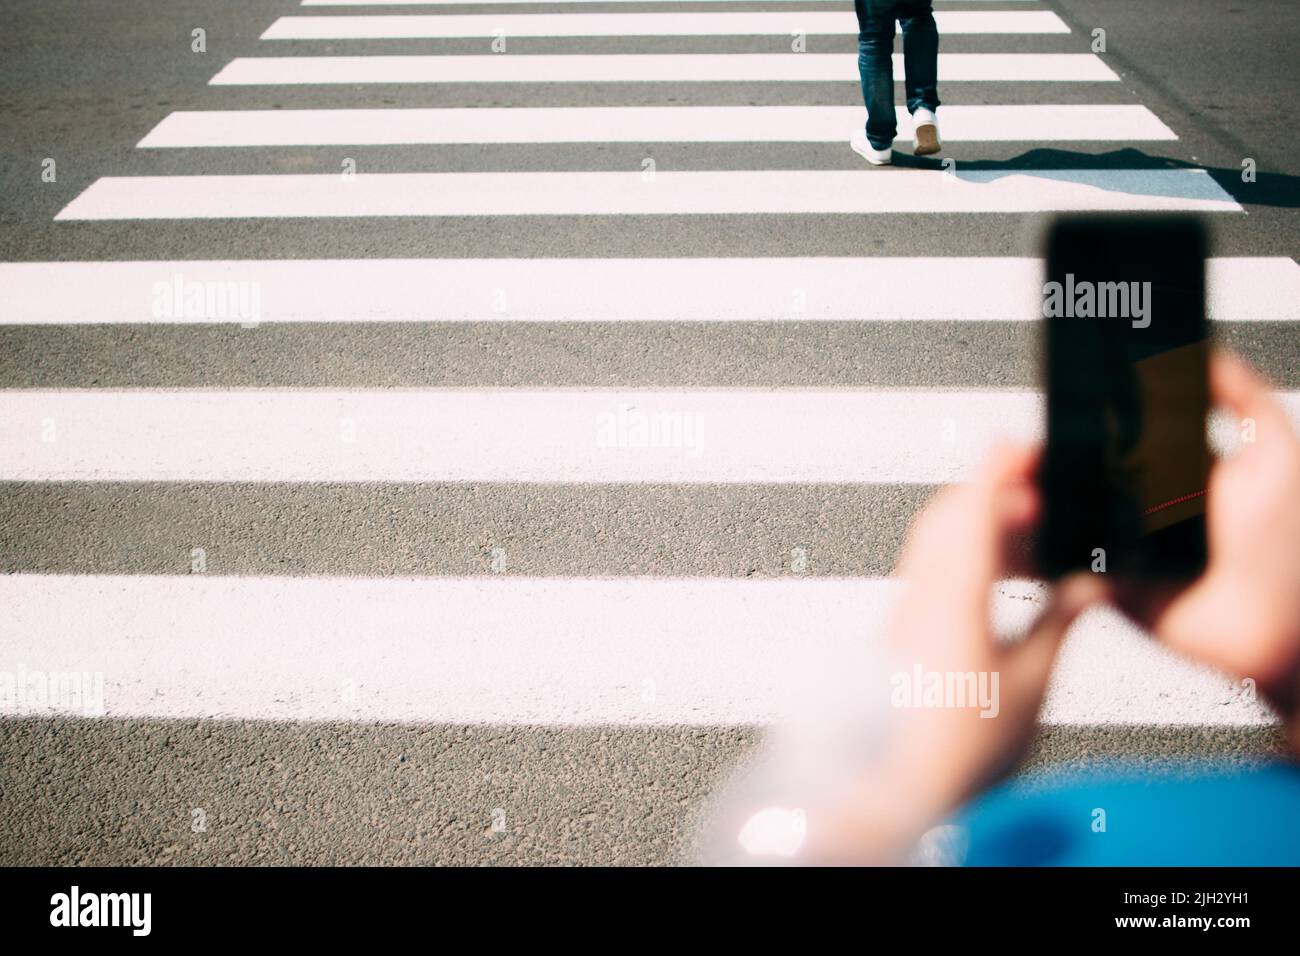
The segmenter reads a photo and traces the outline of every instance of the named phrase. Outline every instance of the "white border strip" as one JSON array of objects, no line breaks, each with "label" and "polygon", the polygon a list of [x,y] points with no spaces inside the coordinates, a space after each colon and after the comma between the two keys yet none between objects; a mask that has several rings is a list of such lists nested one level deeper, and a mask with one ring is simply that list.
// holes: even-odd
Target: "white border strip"
[{"label": "white border strip", "polygon": [[55,220],[214,219],[398,216],[510,216],[945,213],[1032,213],[1062,211],[1166,210],[1239,213],[1241,206],[1202,169],[1110,170],[975,170],[869,169],[855,171],[804,170],[676,172],[552,172],[169,176],[100,178],[58,213]]},{"label": "white border strip", "polygon": [[[140,148],[244,147],[342,145],[775,142],[842,143],[866,117],[860,106],[727,106],[627,107],[433,108],[178,111],[168,115],[138,143]],[[953,106],[942,108],[944,141],[1174,141],[1178,137],[1144,105],[1043,105]],[[899,108],[899,138],[906,141],[914,137],[911,116]]]},{"label": "white border strip", "polygon": [[[982,257],[844,258],[266,260],[0,263],[0,324],[287,322],[364,323],[374,322],[899,321],[1031,321],[1040,317],[1043,264],[1039,259]],[[1209,318],[1223,322],[1300,321],[1300,264],[1286,257],[1210,259],[1206,265]]]},{"label": "white border strip", "polygon": [[[278,18],[260,35],[262,40],[304,40],[490,38],[665,36],[694,36],[832,34],[857,36],[858,22],[852,10],[838,11],[615,13],[462,14],[416,15],[287,16]],[[1062,34],[1071,32],[1055,12],[1043,10],[1025,11],[943,11],[933,14],[940,34]]]},{"label": "white border strip", "polygon": [[[235,58],[211,79],[211,85],[289,85],[454,83],[735,82],[860,82],[854,54],[616,54],[315,56]],[[940,53],[938,65],[943,82],[1117,82],[1120,78],[1096,55],[1089,53],[1030,54]],[[903,76],[902,54],[894,57],[895,77]]]},{"label": "white border strip", "polygon": [[[9,713],[123,717],[381,721],[458,724],[751,726],[841,705],[844,719],[888,720],[892,670],[879,656],[881,635],[897,593],[897,582],[880,579],[743,580],[462,578],[438,579],[4,576],[0,576],[0,671],[17,686],[72,690],[68,675],[83,675],[93,694],[8,697]],[[1067,640],[1042,719],[1049,724],[1265,726],[1272,718],[1224,678],[1171,656],[1112,613],[1096,610],[1078,621]],[[998,628],[1023,629],[1043,607],[1043,590],[1025,581],[1000,585],[992,603]]]},{"label": "white border strip", "polygon": [[[0,481],[146,481],[353,482],[384,481],[620,483],[946,483],[963,477],[999,436],[1028,441],[1042,437],[1042,400],[1037,392],[974,390],[777,390],[753,389],[652,390],[556,389],[325,390],[92,390],[0,392]],[[1281,393],[1294,415],[1300,416],[1300,395]],[[1214,432],[1219,446],[1231,442],[1237,431]]]},{"label": "white border strip", "polygon": [[[555,5],[592,3],[671,3],[675,2],[714,3],[814,2],[829,3],[831,0],[302,0],[301,6],[308,7],[422,6],[472,6],[506,4],[521,5],[548,3]],[[935,0],[939,3],[956,2],[974,2],[1003,3],[1036,2],[1036,0]]]}]

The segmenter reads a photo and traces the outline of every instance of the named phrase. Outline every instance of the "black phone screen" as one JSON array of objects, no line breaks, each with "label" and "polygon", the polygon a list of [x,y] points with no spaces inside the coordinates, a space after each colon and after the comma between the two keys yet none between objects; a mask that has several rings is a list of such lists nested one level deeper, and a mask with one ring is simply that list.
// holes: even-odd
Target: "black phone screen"
[{"label": "black phone screen", "polygon": [[1191,579],[1203,569],[1206,560],[1205,495],[1211,461],[1206,435],[1208,404],[1208,349],[1205,310],[1205,233],[1193,217],[1066,217],[1055,224],[1049,236],[1044,288],[1047,439],[1039,475],[1044,511],[1038,539],[1038,566],[1049,578],[1087,568],[1146,578]]}]

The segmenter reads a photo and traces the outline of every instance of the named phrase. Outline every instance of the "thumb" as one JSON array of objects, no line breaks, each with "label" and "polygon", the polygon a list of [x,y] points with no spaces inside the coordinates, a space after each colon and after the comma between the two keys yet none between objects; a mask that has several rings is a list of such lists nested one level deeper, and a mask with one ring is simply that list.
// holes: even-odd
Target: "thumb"
[{"label": "thumb", "polygon": [[1210,368],[1210,387],[1212,397],[1217,404],[1224,406],[1239,418],[1254,418],[1267,441],[1273,440],[1273,436],[1290,437],[1293,433],[1286,411],[1273,395],[1269,384],[1238,356],[1225,350],[1218,350],[1212,357]]},{"label": "thumb", "polygon": [[1017,688],[1036,691],[1040,696],[1045,690],[1057,652],[1065,634],[1078,616],[1091,605],[1105,599],[1106,587],[1096,574],[1081,572],[1067,578],[1058,584],[1046,609],[1035,622],[1026,637],[1009,651],[1009,669],[1012,673]]}]

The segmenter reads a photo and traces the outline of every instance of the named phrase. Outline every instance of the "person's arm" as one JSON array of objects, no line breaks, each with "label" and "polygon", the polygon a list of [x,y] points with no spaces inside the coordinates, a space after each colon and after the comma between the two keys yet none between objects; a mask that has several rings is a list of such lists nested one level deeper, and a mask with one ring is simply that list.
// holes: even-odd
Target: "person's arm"
[{"label": "person's arm", "polygon": [[1251,437],[1237,454],[1214,464],[1207,499],[1208,566],[1202,577],[1172,597],[1138,583],[1113,589],[1103,575],[1080,574],[1058,585],[1049,607],[1022,643],[1003,647],[994,640],[988,622],[990,589],[997,580],[1018,570],[1008,556],[1008,544],[1036,521],[1041,502],[1032,481],[1037,455],[1030,449],[997,452],[970,483],[945,489],[926,506],[911,530],[898,571],[906,586],[889,635],[900,668],[920,664],[925,670],[999,673],[998,717],[981,718],[977,709],[903,709],[887,755],[855,777],[856,782],[809,815],[809,861],[895,863],[926,829],[1014,766],[1031,739],[1060,640],[1077,614],[1092,602],[1110,596],[1172,649],[1241,678],[1251,678],[1284,719],[1293,749],[1300,753],[1300,443],[1287,415],[1263,381],[1238,358],[1218,352],[1211,362],[1212,395]]},{"label": "person's arm", "polygon": [[1195,584],[1171,598],[1118,592],[1115,600],[1170,648],[1241,678],[1250,678],[1287,724],[1292,749],[1300,753],[1300,443],[1289,419],[1264,382],[1249,366],[1231,354],[1217,353],[1211,361],[1211,397],[1230,414],[1246,439],[1237,453],[1216,463],[1212,471],[1207,498],[1208,567]]},{"label": "person's arm", "polygon": [[945,488],[927,505],[912,527],[897,572],[905,584],[888,634],[895,668],[905,674],[919,665],[924,672],[997,675],[996,716],[981,716],[981,707],[898,708],[886,754],[856,777],[856,783],[808,814],[808,858],[810,862],[896,863],[927,828],[1015,765],[1035,732],[1037,718],[1061,638],[1079,612],[1105,594],[1101,582],[1089,574],[1069,578],[1055,589],[1048,608],[1021,642],[1004,646],[995,639],[989,620],[990,591],[996,582],[1014,572],[1009,555],[1014,538],[1036,521],[1040,500],[1032,481],[1037,453],[1028,449],[1004,449],[995,454],[970,482]]}]

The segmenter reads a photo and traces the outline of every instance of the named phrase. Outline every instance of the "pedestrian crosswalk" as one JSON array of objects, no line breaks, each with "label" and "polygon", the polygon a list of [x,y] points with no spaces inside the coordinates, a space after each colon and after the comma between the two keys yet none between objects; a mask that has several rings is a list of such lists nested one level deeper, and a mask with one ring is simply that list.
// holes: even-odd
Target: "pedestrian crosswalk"
[{"label": "pedestrian crosswalk", "polygon": [[[1022,391],[666,390],[360,390],[135,392],[127,391],[18,392],[7,402],[11,416],[0,428],[7,454],[0,466],[0,481],[426,482],[655,483],[906,483],[936,485],[961,480],[999,435],[1025,441],[1042,438],[1039,395]],[[60,438],[50,443],[27,423],[47,419]],[[1280,397],[1300,421],[1300,394],[1287,392]]]},{"label": "pedestrian crosswalk", "polygon": [[[593,323],[834,321],[839,322],[1028,323],[1042,312],[1037,285],[1044,266],[1038,259],[1009,257],[788,257],[776,258],[621,258],[265,260],[0,263],[0,312],[10,324],[148,323],[153,324],[232,322],[248,323],[587,322]],[[1300,264],[1287,257],[1230,257],[1208,261],[1208,317],[1221,323],[1300,322]],[[918,296],[915,290],[940,273],[945,280]]]},{"label": "pedestrian crosswalk", "polygon": [[[775,708],[835,668],[873,666],[872,647],[895,599],[896,583],[885,579],[768,580],[680,579],[223,577],[22,575],[0,577],[0,598],[16,623],[6,632],[10,650],[50,666],[109,674],[126,669],[137,679],[106,694],[104,705],[120,716],[537,725],[746,726],[794,715]],[[1088,641],[1078,641],[1064,660],[1059,678],[1072,693],[1057,695],[1046,717],[1055,724],[1139,725],[1151,718],[1128,679],[1106,680],[1112,673],[1175,676],[1158,652],[1115,615],[1097,614],[1083,623]],[[1162,702],[1164,724],[1200,723],[1205,699],[1215,700],[1226,726],[1255,726],[1267,719],[1262,708],[1234,706],[1233,692],[1205,670],[1186,670]],[[995,617],[1008,628],[1027,626],[1042,595],[1035,584],[1004,584],[995,599]],[[59,607],[62,626],[54,631],[40,623],[49,607]],[[97,639],[105,632],[129,631],[130,642]],[[265,621],[277,621],[273,641],[265,634]]]},{"label": "pedestrian crosswalk", "polygon": [[[289,493],[287,540],[315,540],[322,521],[310,504],[345,487],[430,486],[422,520],[453,526],[456,504],[438,490],[455,485],[523,524],[539,520],[548,494],[602,497],[599,519],[565,510],[559,521],[626,522],[645,554],[672,552],[685,568],[710,544],[742,553],[765,521],[725,515],[703,530],[617,504],[644,490],[672,503],[734,487],[778,507],[789,489],[880,486],[879,510],[853,519],[903,527],[925,492],[962,478],[996,438],[1041,435],[1041,395],[1000,381],[1007,330],[1030,327],[1038,314],[1042,265],[1023,239],[1043,214],[1073,210],[1188,211],[1231,223],[1245,214],[1231,183],[1194,163],[1097,160],[1118,145],[1157,152],[1179,143],[1178,124],[1130,95],[1114,69],[1056,14],[1031,0],[982,0],[936,13],[941,35],[972,36],[980,47],[939,54],[942,132],[952,158],[877,170],[857,164],[846,143],[864,117],[853,54],[786,51],[790,34],[853,36],[857,25],[847,8],[770,10],[753,0],[682,11],[597,12],[536,0],[499,14],[439,12],[450,0],[303,0],[331,11],[258,23],[203,88],[213,107],[170,111],[139,141],[131,174],[104,171],[56,213],[60,229],[104,229],[103,260],[0,263],[0,332],[66,362],[86,342],[112,342],[144,363],[162,334],[193,362],[180,371],[110,389],[97,374],[0,388],[0,483],[56,497],[94,539],[115,517],[103,501],[158,489],[157,526],[129,531],[178,555],[165,570],[131,555],[50,558],[40,527],[14,522],[2,557],[3,655],[21,667],[104,672],[104,717],[432,723],[458,725],[749,727],[781,718],[792,682],[829,666],[868,665],[896,589],[887,578],[830,576],[800,536],[781,544],[780,577],[654,576],[645,557],[568,576],[516,575],[509,549],[556,550],[564,535],[524,535],[503,549],[481,528],[464,549],[482,557],[473,575],[416,577],[233,571],[189,558],[223,542],[172,539],[171,489],[222,503]],[[859,344],[912,323],[949,331],[953,350],[983,354],[989,378],[952,388],[936,367],[947,353],[909,355],[932,379],[914,388],[862,387],[861,359],[830,367],[827,383],[610,383],[595,340],[644,329],[643,352],[697,330],[741,329],[776,363],[813,329],[848,328]],[[1270,715],[1223,680],[1151,646],[1118,616],[1099,610],[1078,625],[1043,715],[1047,727],[1267,727]],[[328,329],[396,338],[396,325],[489,329],[473,360],[497,366],[494,387],[381,387],[342,350],[331,387],[274,387],[279,325],[319,337]],[[1300,264],[1220,246],[1208,266],[1209,317],[1221,328],[1263,330],[1300,321]],[[555,388],[531,385],[505,342],[537,329],[537,364],[572,360],[587,377]],[[213,387],[197,368],[265,340],[249,375],[268,387]],[[577,238],[566,251],[495,257],[463,250],[486,235],[524,245],[530,230]],[[1017,581],[1001,586],[994,610],[1004,623],[1024,622],[1044,603],[1041,587]],[[140,258],[110,239],[175,228],[179,246],[165,258]],[[862,245],[846,256],[811,255],[810,237],[822,229],[858,229]],[[758,36],[747,52],[664,52],[666,42]],[[619,256],[584,235],[642,232],[653,255]],[[733,241],[741,227],[776,231],[788,253],[758,256]],[[217,230],[242,230],[247,256],[212,258],[199,240]],[[364,255],[332,255],[331,237],[381,221]],[[961,256],[918,254],[923,230],[970,237]],[[411,254],[398,236],[437,234],[444,255]],[[801,518],[810,533],[845,516],[814,503]],[[431,52],[422,40],[481,40],[480,52]],[[1300,381],[1279,382],[1286,408],[1300,422]],[[795,169],[767,157],[778,147],[810,149]],[[392,535],[376,532],[364,553],[380,568]],[[255,514],[229,524],[255,540],[268,526]],[[488,53],[499,37],[529,39],[526,52]],[[667,144],[697,159],[681,168],[654,150]],[[645,146],[646,157],[628,166],[612,147]],[[292,248],[278,248],[288,221],[304,227]],[[964,143],[998,157],[967,162]],[[1060,148],[1040,163],[1031,151],[1046,142]],[[687,220],[709,241],[684,243]],[[900,109],[900,154],[912,128]],[[528,91],[516,106],[501,91]]]},{"label": "pedestrian crosswalk", "polygon": [[[142,148],[509,143],[529,144],[594,142],[607,143],[810,142],[840,143],[858,121],[860,110],[852,106],[630,107],[539,107],[495,108],[190,111],[169,113],[139,144]],[[1177,139],[1174,133],[1144,106],[1131,104],[1096,105],[953,106],[945,109],[943,134],[946,142],[1020,140],[1032,129],[1037,141],[1157,141]],[[900,117],[899,136],[906,140],[913,136],[911,117],[905,113]]]},{"label": "pedestrian crosswalk", "polygon": [[[302,6],[435,6],[453,4],[463,4],[466,0],[303,0]],[[1037,2],[1037,0],[936,0],[940,5],[953,2],[986,3],[1002,3],[1014,5],[1019,2]],[[517,4],[528,3],[549,3],[555,0],[476,0],[476,5],[503,3]],[[560,0],[565,3],[623,3],[646,2],[646,0]],[[654,0],[658,2],[727,3],[733,0]],[[745,0],[752,3],[775,2],[789,3],[808,2],[825,2],[825,0]]]},{"label": "pedestrian crosswalk", "polygon": [[1009,213],[1158,210],[1241,212],[1240,205],[1201,169],[1111,170],[1042,169],[1030,172],[982,170],[949,174],[946,170],[897,170],[887,179],[870,171],[658,171],[649,167],[629,172],[514,172],[102,177],[57,215],[57,220],[85,220],[411,216],[551,216],[780,214]]},{"label": "pedestrian crosswalk", "polygon": [[[375,39],[533,37],[716,36],[758,35],[785,36],[804,34],[855,34],[856,22],[854,12],[800,12],[759,12],[697,13],[693,12],[588,14],[584,13],[479,15],[292,16],[279,18],[261,36],[266,40]],[[1069,28],[1051,11],[975,12],[939,12],[934,15],[940,32],[951,34],[1042,34],[1069,33]]]},{"label": "pedestrian crosswalk", "polygon": [[[437,84],[658,82],[687,84],[706,82],[798,82],[835,81],[856,84],[856,59],[852,55],[803,53],[655,54],[527,54],[516,55],[468,54],[433,56],[416,54],[359,56],[264,56],[235,58],[212,77],[211,85]],[[940,53],[938,74],[947,82],[1116,82],[1119,78],[1100,58],[1090,53]],[[895,75],[902,75],[903,59],[901,53],[894,57]]]}]

